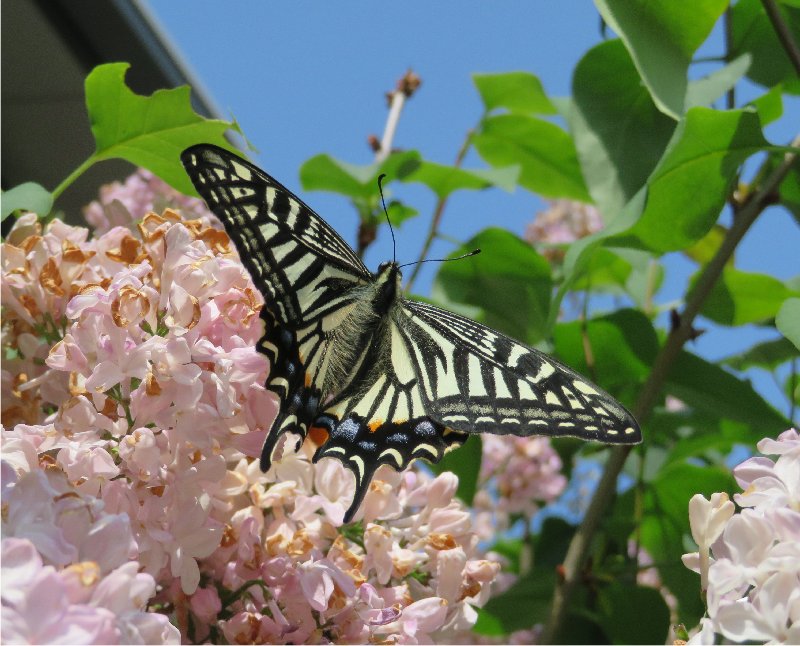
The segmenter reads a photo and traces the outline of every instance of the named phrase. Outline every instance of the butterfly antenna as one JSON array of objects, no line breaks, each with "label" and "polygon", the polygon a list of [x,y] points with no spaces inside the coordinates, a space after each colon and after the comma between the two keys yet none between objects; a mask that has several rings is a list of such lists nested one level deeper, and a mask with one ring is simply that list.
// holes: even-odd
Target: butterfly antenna
[{"label": "butterfly antenna", "polygon": [[453,258],[431,259],[427,259],[419,261],[410,262],[399,266],[400,268],[412,265],[421,264],[427,262],[443,262],[459,260],[477,255],[477,254],[481,253],[481,249],[477,248],[469,252]]},{"label": "butterfly antenna", "polygon": [[386,174],[381,174],[378,178],[378,186],[382,204],[390,230],[392,238],[393,244],[393,262],[396,263],[396,242],[394,233],[393,229],[388,213],[385,202],[384,197],[382,186],[382,181],[386,176]]}]

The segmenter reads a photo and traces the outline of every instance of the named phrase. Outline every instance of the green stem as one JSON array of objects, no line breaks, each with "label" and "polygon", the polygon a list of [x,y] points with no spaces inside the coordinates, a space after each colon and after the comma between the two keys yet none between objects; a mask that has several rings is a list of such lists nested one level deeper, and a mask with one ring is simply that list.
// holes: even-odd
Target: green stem
[{"label": "green stem", "polygon": [[[732,44],[733,40],[732,17],[732,11],[729,6],[724,15],[725,52],[725,59],[728,64],[731,60]],[[726,94],[726,107],[729,111],[735,108],[735,87],[731,87]]]},{"label": "green stem", "polygon": [[[418,259],[406,284],[405,291],[409,293],[419,273],[423,262],[426,258],[434,239],[437,237],[439,226],[448,197],[443,197],[438,200],[434,209],[430,227]],[[463,162],[472,140],[473,130],[469,130],[462,145],[457,154],[454,167],[459,168]]]},{"label": "green stem", "polygon": [[[797,158],[797,153],[789,153],[767,178],[757,192],[735,215],[734,222],[712,260],[706,265],[694,288],[689,295],[678,325],[673,328],[657,357],[632,412],[641,425],[648,418],[657,401],[664,383],[685,342],[690,338],[693,322],[738,244],[763,210],[773,202],[773,195]],[[617,479],[633,446],[617,446],[612,449],[603,474],[582,523],[573,537],[563,564],[564,580],[555,590],[550,616],[540,639],[540,643],[554,643],[567,617],[572,598],[577,589],[594,535],[599,527],[615,494]],[[792,143],[792,147],[800,147],[800,135]],[[763,164],[771,163],[768,158]]]},{"label": "green stem", "polygon": [[97,161],[94,153],[82,163],[65,178],[52,192],[52,196],[54,201],[61,195],[66,188],[67,188],[90,167]]}]

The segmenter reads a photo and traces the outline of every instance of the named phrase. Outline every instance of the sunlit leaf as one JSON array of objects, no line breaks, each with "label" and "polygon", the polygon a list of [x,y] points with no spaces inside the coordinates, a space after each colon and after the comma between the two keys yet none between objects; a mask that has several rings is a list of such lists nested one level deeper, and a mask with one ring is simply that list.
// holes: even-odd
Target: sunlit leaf
[{"label": "sunlit leaf", "polygon": [[800,358],[800,349],[786,338],[780,338],[758,343],[747,350],[725,358],[723,363],[736,370],[743,371],[753,367],[757,367],[771,370],[792,359]]},{"label": "sunlit leaf", "polygon": [[583,173],[590,192],[607,223],[614,220],[624,206],[643,185],[659,161],[675,128],[675,122],[657,109],[634,66],[629,54],[620,40],[611,40],[591,48],[578,63],[573,76],[573,105],[567,116]]},{"label": "sunlit leaf", "polygon": [[[748,52],[752,57],[753,62],[747,74],[750,79],[766,87],[772,87],[782,82],[786,91],[794,93],[800,92],[800,81],[798,75],[777,36],[774,28],[760,0],[739,0],[731,5],[731,29],[732,35],[731,54],[735,56]],[[800,42],[800,7],[777,2],[783,21],[793,36],[795,43]]]},{"label": "sunlit leaf", "polygon": [[781,117],[783,113],[783,89],[782,85],[778,84],[759,97],[753,100],[749,105],[753,105],[756,109],[759,115],[762,125],[766,125],[775,121]]},{"label": "sunlit leaf", "polygon": [[781,333],[795,345],[800,350],[800,298],[790,298],[783,303],[776,317],[776,325]]},{"label": "sunlit leaf", "polygon": [[518,165],[521,170],[519,180],[520,185],[545,197],[565,197],[583,201],[591,201],[583,180],[571,137],[557,125],[534,117],[513,114],[492,116],[483,121],[480,131],[473,136],[473,144],[483,159],[492,166],[503,167]]},{"label": "sunlit leaf", "polygon": [[701,107],[691,109],[680,123],[664,156],[648,181],[647,203],[643,213],[627,235],[615,238],[615,243],[633,243],[630,236],[635,237],[650,249],[663,252],[684,249],[703,237],[716,221],[740,166],[749,156],[769,146],[762,133],[757,113],[746,110],[718,111]]},{"label": "sunlit leaf", "polygon": [[589,236],[580,239],[570,245],[565,256],[563,267],[563,279],[551,306],[551,314],[548,321],[548,329],[553,327],[563,298],[576,282],[587,270],[593,256],[609,238],[616,234],[626,231],[634,225],[643,211],[647,195],[646,187],[642,187],[623,208],[619,215],[601,230]]},{"label": "sunlit leaf", "polygon": [[0,221],[4,220],[12,213],[17,210],[30,211],[42,216],[47,216],[52,208],[53,201],[52,194],[39,184],[32,182],[27,182],[2,192],[0,199],[1,204],[0,213]]},{"label": "sunlit leaf", "polygon": [[556,109],[548,98],[538,77],[528,72],[517,71],[491,74],[485,73],[474,73],[472,78],[480,94],[487,112],[497,108],[505,108],[514,113],[541,114],[556,114]]},{"label": "sunlit leaf", "polygon": [[700,79],[689,82],[686,99],[686,109],[697,106],[710,106],[736,85],[739,80],[745,75],[751,64],[751,55],[744,53],[723,67]]},{"label": "sunlit leaf", "polygon": [[378,194],[377,180],[380,174],[387,174],[387,181],[405,178],[418,168],[421,162],[419,154],[416,150],[392,154],[382,162],[368,165],[354,165],[334,158],[326,154],[319,154],[306,161],[300,169],[301,184],[305,190],[320,190],[338,193],[357,199],[366,199],[377,198]]},{"label": "sunlit leaf", "polygon": [[[699,264],[703,265],[710,261],[712,257],[716,254],[727,232],[726,228],[719,224],[715,224],[707,233],[693,244],[684,250],[684,254]],[[733,254],[728,263],[733,265],[734,259]]]},{"label": "sunlit leaf", "polygon": [[728,0],[695,0],[691,3],[673,2],[651,2],[647,0],[595,0],[595,4],[606,22],[623,40],[654,100],[662,111],[676,119],[684,112],[687,89],[687,72],[695,50],[704,42],[728,4]]},{"label": "sunlit leaf", "polygon": [[708,318],[720,324],[733,326],[761,322],[774,318],[784,301],[794,294],[784,283],[769,275],[741,271],[729,266],[724,269],[721,276],[704,302],[702,314]]},{"label": "sunlit leaf", "polygon": [[392,200],[387,205],[388,216],[393,226],[397,227],[401,226],[403,222],[419,215],[418,210],[396,200]]},{"label": "sunlit leaf", "polygon": [[453,192],[460,189],[478,190],[496,186],[510,192],[516,185],[520,170],[518,166],[472,170],[468,170],[434,163],[427,161],[421,161],[415,170],[403,177],[403,181],[424,183],[440,198],[445,198]]},{"label": "sunlit leaf", "polygon": [[181,152],[193,144],[208,143],[234,150],[223,134],[234,125],[230,122],[204,118],[194,112],[190,102],[190,88],[186,86],[155,91],[151,96],[137,95],[126,86],[125,77],[129,63],[112,63],[98,66],[88,75],[85,82],[86,104],[96,145],[95,160],[122,158],[138,166],[146,168],[183,193],[195,195],[195,191],[180,161]]}]

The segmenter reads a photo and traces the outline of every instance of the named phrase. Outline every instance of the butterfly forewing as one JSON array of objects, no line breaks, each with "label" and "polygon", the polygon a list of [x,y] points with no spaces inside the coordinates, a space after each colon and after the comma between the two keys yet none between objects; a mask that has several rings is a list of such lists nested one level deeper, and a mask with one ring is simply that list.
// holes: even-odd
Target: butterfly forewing
[{"label": "butterfly forewing", "polygon": [[300,200],[273,178],[248,162],[216,146],[198,145],[183,151],[182,160],[197,190],[226,228],[254,282],[266,297],[267,304],[281,323],[294,326],[314,320],[348,303],[351,299],[347,293],[353,286],[371,281],[371,274],[352,250],[324,221]]},{"label": "butterfly forewing", "polygon": [[255,284],[264,296],[265,334],[257,346],[272,362],[266,386],[280,397],[280,410],[267,436],[261,458],[261,469],[268,470],[276,443],[285,432],[305,436],[312,425],[325,430],[328,436],[313,458],[335,457],[356,475],[356,493],[344,519],[348,523],[358,509],[378,465],[385,464],[402,471],[417,457],[436,462],[449,450],[462,444],[471,432],[565,435],[614,443],[641,442],[640,430],[630,413],[612,397],[564,365],[489,328],[452,313],[400,297],[400,271],[395,263],[386,263],[374,277],[345,242],[304,203],[267,174],[237,156],[216,146],[201,145],[186,149],[181,158],[198,192],[225,226]]}]

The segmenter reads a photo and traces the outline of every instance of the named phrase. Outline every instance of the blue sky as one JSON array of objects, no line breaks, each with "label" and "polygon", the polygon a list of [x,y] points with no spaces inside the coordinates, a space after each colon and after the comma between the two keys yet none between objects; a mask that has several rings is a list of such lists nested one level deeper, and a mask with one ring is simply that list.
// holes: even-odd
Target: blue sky
[{"label": "blue sky", "polygon": [[[319,153],[327,153],[353,164],[369,164],[374,156],[365,142],[369,134],[382,135],[387,112],[385,94],[409,67],[421,77],[423,84],[402,115],[394,146],[420,150],[424,157],[440,163],[452,163],[468,129],[477,124],[482,107],[470,77],[471,73],[525,70],[537,74],[550,96],[569,96],[572,71],[583,54],[601,39],[599,17],[590,0],[571,0],[562,3],[457,0],[431,2],[376,3],[363,0],[333,3],[187,0],[147,0],[152,12],[223,112],[236,118],[250,141],[261,151],[252,159],[301,196],[352,244],[358,218],[343,197],[324,193],[303,193],[297,175],[302,162]],[[447,205],[441,232],[463,241],[486,226],[503,226],[521,234],[544,202],[523,189],[512,195],[493,190],[456,193]],[[800,230],[782,208],[772,208],[763,215],[741,245],[735,261],[739,269],[769,273],[785,280],[799,273]],[[397,233],[397,259],[403,263],[417,258],[435,200],[425,187],[410,185],[392,186],[398,198],[420,210],[420,216],[405,223]],[[727,329],[702,322],[700,326],[713,328],[695,343],[693,350],[713,360],[778,334],[752,329]],[[664,303],[680,297],[694,266],[675,254],[667,258],[668,276],[657,301]],[[786,105],[783,119],[766,129],[772,142],[787,143],[796,132],[800,100]],[[389,234],[384,231],[365,258],[369,268],[392,256]],[[776,385],[764,374],[752,373],[757,388],[775,402],[781,401]],[[701,50],[701,55],[714,56],[722,53],[722,35],[718,28]],[[421,274],[415,290],[427,294],[437,266],[428,263]],[[441,240],[432,248],[432,257],[443,257],[453,246]],[[485,166],[474,152],[467,157],[465,167]],[[760,89],[752,85],[743,89],[743,99],[758,96]],[[707,65],[691,70],[698,77],[714,68]]]}]

